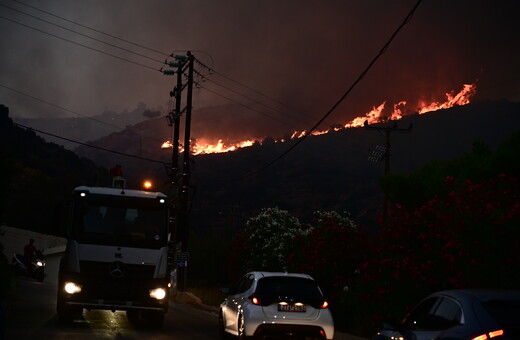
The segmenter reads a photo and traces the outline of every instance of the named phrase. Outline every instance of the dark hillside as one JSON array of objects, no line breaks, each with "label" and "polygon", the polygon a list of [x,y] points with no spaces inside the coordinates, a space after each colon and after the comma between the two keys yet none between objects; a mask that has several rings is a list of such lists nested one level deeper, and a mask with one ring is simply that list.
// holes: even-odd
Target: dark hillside
[{"label": "dark hillside", "polygon": [[[315,210],[333,210],[350,213],[353,219],[372,228],[376,226],[376,217],[382,210],[382,195],[378,181],[384,170],[383,163],[368,162],[368,157],[375,145],[384,145],[385,138],[382,133],[362,128],[355,128],[315,137],[310,137],[276,164],[251,176],[246,174],[261,168],[288,148],[289,144],[268,143],[226,154],[196,156],[192,182],[196,189],[193,201],[192,220],[194,229],[218,228],[227,226],[226,230],[241,227],[246,219],[257,214],[262,207],[280,207],[307,221]],[[505,102],[480,103],[419,115],[409,116],[396,123],[404,129],[413,123],[411,133],[395,133],[391,135],[391,172],[412,172],[429,162],[447,160],[471,151],[475,140],[480,139],[493,149],[503,140],[520,127],[520,104]]]},{"label": "dark hillside", "polygon": [[[245,220],[257,214],[261,208],[278,206],[305,221],[316,210],[333,210],[349,212],[358,223],[374,227],[376,217],[382,209],[382,195],[378,183],[379,178],[384,172],[383,163],[374,163],[367,160],[372,150],[378,145],[384,145],[385,137],[383,133],[362,128],[354,128],[308,138],[279,162],[250,176],[248,174],[257,171],[288,149],[290,143],[276,143],[272,140],[230,153],[193,156],[191,183],[193,187],[191,226],[193,230],[216,230],[220,233],[232,231],[243,226]],[[515,130],[520,128],[520,103],[499,101],[475,103],[420,115],[408,116],[396,123],[402,129],[414,124],[410,133],[394,133],[391,137],[391,171],[409,173],[432,161],[448,160],[470,151],[475,140],[480,139],[493,149]],[[96,145],[110,149],[159,160],[170,163],[171,149],[160,149],[157,143],[149,143],[136,132],[146,135],[162,135],[167,126],[162,118],[144,122],[96,141]],[[123,165],[125,175],[135,183],[144,176],[156,177],[156,183],[165,183],[169,180],[163,165],[80,147],[77,152],[108,168],[117,162]],[[379,125],[386,126],[394,122]]]},{"label": "dark hillside", "polygon": [[1,187],[0,222],[9,226],[22,228],[40,232],[57,233],[57,209],[58,205],[68,199],[74,187],[80,185],[109,184],[108,171],[98,167],[92,162],[56,144],[46,142],[32,131],[23,129],[15,125],[9,117],[7,107],[1,105],[0,110],[0,150],[2,187]]}]

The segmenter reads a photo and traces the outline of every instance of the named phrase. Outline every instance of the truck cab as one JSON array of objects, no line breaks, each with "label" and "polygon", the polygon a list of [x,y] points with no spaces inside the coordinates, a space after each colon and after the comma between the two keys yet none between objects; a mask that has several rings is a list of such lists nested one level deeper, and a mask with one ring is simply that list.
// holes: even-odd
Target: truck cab
[{"label": "truck cab", "polygon": [[60,262],[57,302],[57,312],[60,320],[70,320],[82,313],[83,309],[125,310],[130,320],[136,320],[141,317],[158,327],[162,326],[168,307],[171,270],[168,259],[170,235],[168,228],[169,224],[169,203],[166,195],[159,192],[152,192],[119,188],[90,187],[82,186],[74,188],[66,251]]}]

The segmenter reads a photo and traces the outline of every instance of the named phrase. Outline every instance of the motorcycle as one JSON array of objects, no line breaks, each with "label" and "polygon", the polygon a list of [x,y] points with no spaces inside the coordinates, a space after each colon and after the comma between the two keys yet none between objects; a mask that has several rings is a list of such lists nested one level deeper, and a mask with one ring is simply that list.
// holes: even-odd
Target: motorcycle
[{"label": "motorcycle", "polygon": [[44,272],[46,264],[46,260],[41,250],[37,250],[31,258],[26,260],[23,254],[13,254],[11,266],[15,275],[18,276],[23,276],[33,278],[41,282],[44,280],[45,274]]}]

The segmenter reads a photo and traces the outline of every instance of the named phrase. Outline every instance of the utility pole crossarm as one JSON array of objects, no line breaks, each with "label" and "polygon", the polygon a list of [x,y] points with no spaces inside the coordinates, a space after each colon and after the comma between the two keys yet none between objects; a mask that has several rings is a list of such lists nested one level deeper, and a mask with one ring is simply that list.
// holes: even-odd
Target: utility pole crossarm
[{"label": "utility pole crossarm", "polygon": [[[410,124],[408,128],[398,128],[396,122],[390,126],[369,126],[368,121],[364,121],[364,128],[368,130],[378,131],[385,134],[385,142],[384,151],[385,149],[384,158],[385,163],[384,170],[384,174],[387,175],[390,173],[390,161],[391,139],[391,133],[396,132],[404,133],[405,132],[410,133],[413,127],[413,124]],[[388,214],[388,198],[386,192],[384,196],[383,218],[385,225],[387,220]]]}]

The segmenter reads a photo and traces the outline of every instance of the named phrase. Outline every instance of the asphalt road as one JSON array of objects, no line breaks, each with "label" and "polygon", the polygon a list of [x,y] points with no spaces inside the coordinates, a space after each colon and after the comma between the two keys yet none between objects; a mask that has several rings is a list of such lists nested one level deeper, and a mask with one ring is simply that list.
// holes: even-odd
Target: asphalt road
[{"label": "asphalt road", "polygon": [[162,329],[151,329],[144,323],[140,325],[134,325],[127,320],[126,313],[122,311],[113,312],[109,311],[84,311],[82,317],[75,320],[71,323],[65,324],[59,321],[56,314],[57,272],[57,259],[48,258],[47,271],[48,275],[42,283],[29,279],[19,277],[15,293],[4,304],[6,319],[5,339],[72,339],[76,340],[87,339],[151,339],[155,340],[168,339],[198,339],[203,340],[218,339],[217,316],[212,313],[186,305],[171,303]]},{"label": "asphalt road", "polygon": [[[5,340],[32,339],[72,339],[76,340],[91,339],[143,339],[160,340],[164,339],[177,340],[202,340],[219,339],[218,332],[218,322],[216,313],[204,308],[197,308],[190,305],[175,303],[171,303],[162,329],[152,329],[144,325],[134,325],[127,320],[126,313],[122,311],[113,312],[109,311],[84,311],[82,317],[68,324],[61,323],[58,319],[56,313],[56,302],[59,255],[47,256],[46,277],[43,283],[27,278],[18,278],[16,290],[8,300],[4,301],[4,309],[6,316]],[[334,340],[368,340],[353,335],[335,332]]]}]

